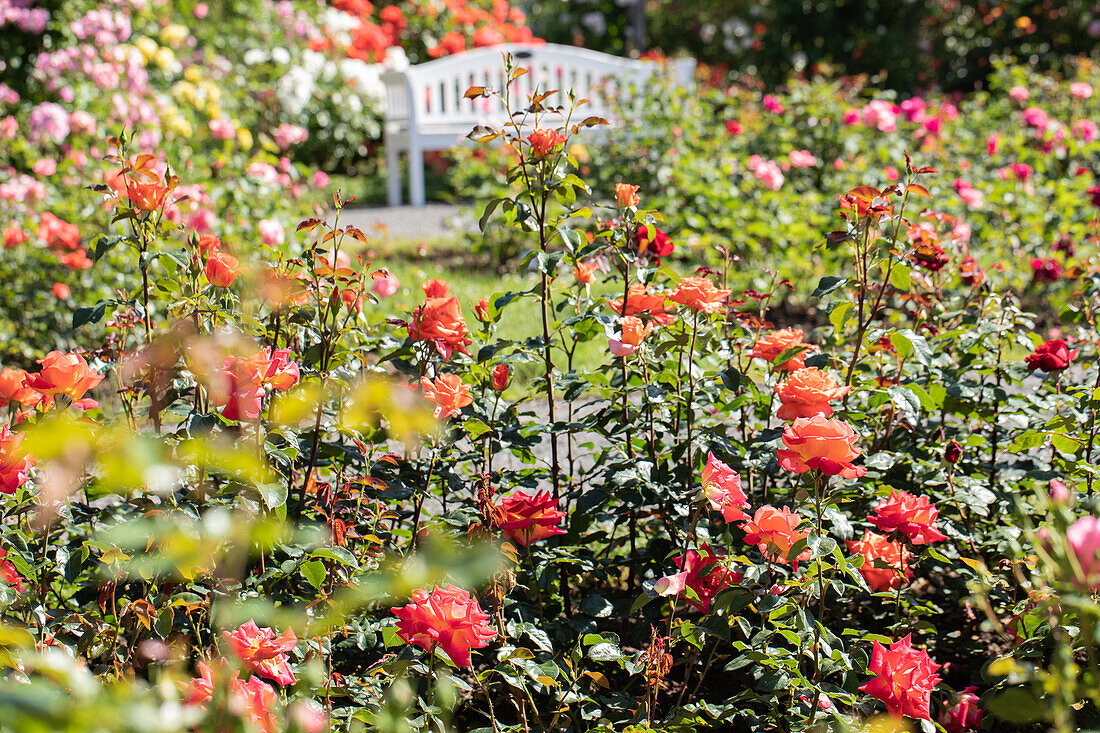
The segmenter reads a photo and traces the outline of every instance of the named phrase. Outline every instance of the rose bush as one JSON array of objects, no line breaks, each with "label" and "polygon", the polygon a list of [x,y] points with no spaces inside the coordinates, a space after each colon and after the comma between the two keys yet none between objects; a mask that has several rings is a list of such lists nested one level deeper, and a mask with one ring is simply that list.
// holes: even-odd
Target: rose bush
[{"label": "rose bush", "polygon": [[[829,190],[799,179],[807,238],[787,241],[782,253],[811,264],[822,241],[834,273],[793,280],[743,267],[734,257],[753,235],[740,230],[715,253],[669,229],[676,251],[647,246],[678,211],[648,177],[604,181],[578,157],[597,120],[503,91],[532,124],[491,131],[511,160],[507,190],[485,202],[483,227],[507,229],[525,243],[528,278],[495,283],[471,299],[440,278],[406,282],[416,301],[399,304],[390,262],[372,260],[373,238],[343,220],[347,199],[337,193],[330,210],[311,217],[283,194],[311,179],[292,162],[271,161],[237,139],[219,139],[226,165],[183,154],[186,136],[155,124],[116,135],[52,101],[29,106],[18,148],[57,162],[75,124],[102,155],[91,179],[68,172],[38,195],[50,165],[16,174],[20,267],[42,262],[74,272],[64,301],[40,284],[64,329],[34,332],[0,361],[0,395],[8,409],[0,440],[0,726],[16,730],[473,731],[936,730],[1084,730],[1094,726],[1100,550],[1096,480],[1100,282],[1090,256],[1097,218],[1088,196],[1053,194],[1049,220],[1069,223],[1075,255],[1059,237],[1061,311],[1040,316],[1023,307],[1047,286],[992,267],[1025,226],[1005,207],[1030,185],[1053,188],[1054,161],[1006,171],[997,215],[965,231],[949,211],[972,188],[939,184],[938,145],[894,158],[896,182],[857,177]],[[870,101],[857,112],[865,151],[891,150],[900,112]],[[774,154],[751,165],[762,203],[814,166],[800,153],[784,171]],[[816,317],[797,320],[775,306],[793,289]],[[97,13],[79,32],[99,31],[117,39],[122,21]],[[1025,125],[1038,120],[1011,92],[998,102]],[[798,108],[796,99],[773,96],[760,104],[774,116]],[[946,275],[963,250],[981,269]],[[30,318],[26,308],[0,323],[15,332]],[[302,136],[275,126],[270,143]],[[775,229],[792,236],[774,207]]]}]

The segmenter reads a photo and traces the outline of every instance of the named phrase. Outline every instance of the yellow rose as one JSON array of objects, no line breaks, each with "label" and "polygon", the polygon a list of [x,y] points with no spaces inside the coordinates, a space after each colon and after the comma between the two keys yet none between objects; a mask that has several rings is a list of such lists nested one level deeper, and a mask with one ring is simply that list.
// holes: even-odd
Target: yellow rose
[{"label": "yellow rose", "polygon": [[237,134],[238,141],[242,148],[250,149],[254,144],[253,137],[247,129],[239,128]]},{"label": "yellow rose", "polygon": [[155,56],[159,45],[152,39],[146,36],[141,36],[134,41],[134,44],[144,57],[147,63]]},{"label": "yellow rose", "polygon": [[168,69],[175,61],[175,55],[171,49],[164,47],[160,47],[155,54],[154,61],[155,65],[162,69]]},{"label": "yellow rose", "polygon": [[184,78],[189,82],[199,84],[202,80],[202,71],[200,67],[196,65],[192,65],[187,67],[184,71]]},{"label": "yellow rose", "polygon": [[185,26],[178,24],[170,24],[162,29],[160,35],[161,43],[178,48],[189,36],[189,31]]}]

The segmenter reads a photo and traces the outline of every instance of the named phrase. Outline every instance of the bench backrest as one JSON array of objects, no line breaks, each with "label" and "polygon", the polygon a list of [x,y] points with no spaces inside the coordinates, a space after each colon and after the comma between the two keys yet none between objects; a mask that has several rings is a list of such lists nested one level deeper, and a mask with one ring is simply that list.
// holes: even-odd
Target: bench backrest
[{"label": "bench backrest", "polygon": [[[383,75],[387,88],[386,122],[404,127],[418,128],[435,126],[451,128],[489,123],[501,124],[507,117],[502,105],[497,98],[464,99],[465,91],[474,85],[501,91],[505,86],[503,53],[511,53],[517,65],[529,71],[512,83],[513,107],[522,106],[536,87],[541,91],[556,90],[560,92],[546,100],[545,104],[568,106],[567,91],[572,88],[579,99],[590,100],[579,112],[581,118],[593,115],[608,117],[608,100],[615,92],[615,79],[641,87],[660,67],[656,62],[627,59],[576,47],[552,44],[506,44],[467,51]],[[691,58],[672,62],[672,73],[677,84],[689,85],[696,65]]]}]

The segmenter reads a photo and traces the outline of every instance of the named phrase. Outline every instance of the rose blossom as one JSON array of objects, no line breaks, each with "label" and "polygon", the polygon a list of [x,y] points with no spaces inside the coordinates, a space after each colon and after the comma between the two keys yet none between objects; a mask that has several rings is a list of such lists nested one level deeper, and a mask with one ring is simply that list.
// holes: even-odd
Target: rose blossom
[{"label": "rose blossom", "polygon": [[866,468],[855,465],[851,462],[861,454],[855,446],[858,436],[847,423],[818,415],[810,418],[798,418],[785,428],[782,440],[786,448],[778,450],[777,455],[781,467],[795,473],[805,473],[815,469],[828,476],[838,475],[844,478],[855,478],[866,474]]},{"label": "rose blossom", "polygon": [[725,522],[730,523],[750,519],[742,510],[749,505],[746,494],[744,493],[739,475],[725,463],[715,458],[713,453],[708,453],[708,459],[702,473],[702,481],[703,491],[712,510],[721,512]]},{"label": "rose blossom", "polygon": [[1063,339],[1053,339],[1047,341],[1037,348],[1034,353],[1025,357],[1025,362],[1029,370],[1040,370],[1046,372],[1055,372],[1067,368],[1076,358],[1078,351],[1075,349],[1071,351]]},{"label": "rose blossom", "polygon": [[712,314],[720,312],[724,308],[726,299],[732,290],[717,289],[709,278],[688,276],[681,279],[673,293],[669,296],[669,300],[694,310]]},{"label": "rose blossom", "polygon": [[489,617],[482,610],[478,602],[467,591],[452,585],[441,588],[437,586],[430,593],[422,588],[412,592],[410,604],[391,610],[398,618],[397,633],[404,641],[430,651],[438,647],[459,667],[469,667],[472,663],[470,653],[472,649],[485,647],[497,635],[487,623]]},{"label": "rose blossom", "polygon": [[7,494],[12,494],[27,481],[31,469],[37,462],[35,458],[27,453],[21,446],[25,436],[23,433],[12,433],[7,424],[1,424],[0,429],[0,493]]},{"label": "rose blossom", "polygon": [[1070,94],[1077,99],[1087,99],[1091,97],[1093,93],[1093,90],[1091,85],[1085,82],[1075,82],[1070,84]]},{"label": "rose blossom", "polygon": [[451,416],[458,413],[473,401],[469,385],[464,384],[459,376],[454,374],[442,374],[433,381],[426,377],[421,377],[420,384],[424,397],[432,401],[435,405],[433,415],[436,419],[445,420]]},{"label": "rose blossom", "polygon": [[758,508],[752,518],[741,525],[745,535],[745,543],[757,545],[763,555],[773,561],[796,563],[809,558],[810,553],[808,549],[795,558],[788,557],[795,544],[808,536],[808,532],[797,530],[802,518],[785,507],[778,509],[772,506],[765,505]]},{"label": "rose blossom", "polygon": [[979,699],[975,693],[978,688],[974,686],[968,686],[961,691],[952,706],[943,710],[939,717],[939,722],[947,733],[964,733],[969,730],[978,730],[985,711],[978,707]]},{"label": "rose blossom", "polygon": [[565,529],[559,526],[562,519],[566,516],[565,512],[558,509],[558,502],[545,490],[532,495],[519,490],[503,499],[493,509],[493,522],[507,537],[521,546],[526,547],[537,541],[565,533]]},{"label": "rose blossom", "polygon": [[609,350],[614,356],[626,358],[632,355],[652,329],[652,323],[643,325],[641,319],[636,316],[627,316],[617,319],[621,329],[621,339],[609,339]]},{"label": "rose blossom", "polygon": [[279,222],[272,219],[265,219],[258,222],[257,226],[257,230],[264,244],[271,246],[282,245],[285,241],[285,231],[283,227]]},{"label": "rose blossom", "polygon": [[671,255],[675,247],[669,235],[655,226],[646,225],[637,227],[633,240],[639,255],[648,255],[656,261],[660,258]]},{"label": "rose blossom", "polygon": [[611,299],[607,301],[612,310],[620,315],[646,315],[658,324],[665,325],[672,322],[676,318],[665,310],[666,295],[661,293],[650,293],[645,285],[637,282],[628,287],[625,306],[622,298],[616,299]]},{"label": "rose blossom", "polygon": [[931,660],[926,651],[912,648],[910,634],[902,639],[886,647],[875,640],[868,671],[877,676],[863,685],[859,689],[884,702],[890,714],[896,717],[905,716],[921,720],[930,719],[930,697],[932,689],[941,681],[936,673],[940,666]]},{"label": "rose blossom", "polygon": [[573,269],[573,274],[576,281],[582,284],[589,284],[593,283],[595,279],[594,274],[597,267],[597,262],[593,260],[578,262]]},{"label": "rose blossom", "polygon": [[496,365],[491,372],[491,380],[492,388],[497,392],[503,392],[508,386],[510,375],[510,367],[506,364],[502,363]]},{"label": "rose blossom", "polygon": [[381,271],[373,274],[374,280],[372,291],[381,298],[389,297],[396,293],[400,286],[400,283],[397,277],[387,271],[380,275]]},{"label": "rose blossom", "polygon": [[102,381],[104,377],[91,369],[83,356],[75,353],[64,353],[55,350],[48,353],[44,359],[37,360],[41,367],[38,372],[27,374],[25,381],[25,385],[47,396],[67,395],[72,401],[74,405],[85,408],[99,406],[95,400],[82,399],[88,390],[92,389]]},{"label": "rose blossom", "polygon": [[532,153],[535,157],[544,158],[550,154],[554,149],[563,144],[566,140],[566,136],[559,131],[540,128],[535,128],[529,134],[527,138]]},{"label": "rose blossom", "polygon": [[1077,520],[1066,530],[1066,538],[1069,549],[1075,558],[1080,569],[1079,581],[1084,586],[1094,591],[1100,588],[1100,519],[1090,514]]},{"label": "rose blossom", "polygon": [[[794,328],[788,328],[775,331],[758,340],[754,346],[750,356],[754,358],[759,358],[772,363],[772,368],[778,371],[794,371],[805,367],[804,358],[806,353],[815,348],[810,344],[803,341],[803,330]],[[776,358],[784,352],[797,348],[802,349],[782,363],[775,363]]]},{"label": "rose blossom", "polygon": [[234,652],[254,673],[274,681],[283,687],[296,682],[296,678],[290,667],[287,653],[297,645],[297,638],[293,630],[289,629],[277,636],[271,628],[259,628],[252,619],[231,632],[224,632],[224,638]]},{"label": "rose blossom", "polygon": [[22,592],[24,588],[22,580],[11,561],[6,558],[8,552],[0,547],[0,580],[18,592]]},{"label": "rose blossom", "polygon": [[[874,592],[897,589],[900,585],[903,577],[908,580],[914,576],[909,566],[910,551],[899,542],[890,540],[882,535],[866,530],[861,541],[847,541],[848,552],[861,555],[864,559],[863,565],[858,569],[868,585]],[[887,564],[887,568],[877,567],[878,563]]]},{"label": "rose blossom", "polygon": [[616,201],[619,208],[628,208],[637,206],[640,200],[638,194],[639,186],[622,183],[616,183],[615,187]]},{"label": "rose blossom", "polygon": [[467,347],[472,341],[467,335],[469,331],[461,312],[461,308],[456,297],[430,297],[415,311],[412,322],[407,324],[407,330],[412,341],[431,341],[444,359],[448,359],[455,350],[469,356]]},{"label": "rose blossom", "polygon": [[203,271],[206,278],[212,286],[227,288],[232,284],[239,274],[239,261],[230,254],[218,251],[211,254],[205,264]]},{"label": "rose blossom", "polygon": [[684,599],[702,614],[709,614],[712,601],[722,590],[742,581],[742,574],[732,570],[723,563],[724,553],[713,551],[708,544],[703,544],[698,551],[690,550],[676,558],[675,563],[681,572],[661,578],[654,585],[654,589],[660,596],[677,596],[690,588],[699,599],[689,598]]},{"label": "rose blossom", "polygon": [[782,403],[777,412],[777,417],[782,420],[792,420],[802,417],[812,417],[818,415],[829,417],[833,412],[830,401],[842,398],[852,390],[849,386],[841,387],[831,374],[814,367],[808,367],[791,372],[787,380],[776,387],[776,395]]},{"label": "rose blossom", "polygon": [[868,521],[886,534],[896,531],[900,531],[907,536],[912,544],[927,544],[948,539],[935,526],[939,510],[924,496],[918,497],[903,491],[892,490],[888,498],[878,504],[875,515],[868,517]]}]

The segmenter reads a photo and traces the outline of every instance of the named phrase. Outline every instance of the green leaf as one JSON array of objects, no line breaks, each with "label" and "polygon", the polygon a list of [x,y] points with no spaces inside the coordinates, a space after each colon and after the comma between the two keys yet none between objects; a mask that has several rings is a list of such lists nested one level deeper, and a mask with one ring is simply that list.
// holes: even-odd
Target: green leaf
[{"label": "green leaf", "polygon": [[848,281],[844,278],[833,276],[824,276],[820,278],[819,283],[815,290],[811,293],[811,297],[819,298],[833,292],[843,286]]},{"label": "green leaf", "polygon": [[988,706],[990,711],[999,718],[1014,723],[1027,723],[1040,719],[1043,707],[1030,693],[1021,688],[1010,688],[990,700]]},{"label": "green leaf", "polygon": [[260,494],[266,506],[271,509],[282,506],[286,503],[288,496],[288,488],[285,482],[281,481],[275,481],[268,483],[258,483],[256,487]]},{"label": "green leaf", "polygon": [[891,271],[889,281],[892,286],[898,290],[908,292],[912,286],[911,271],[908,266],[898,262]]},{"label": "green leaf", "polygon": [[79,307],[74,312],[72,322],[72,326],[73,330],[81,328],[84,324],[96,323],[102,318],[105,313],[107,301],[99,301],[95,306],[89,307]]},{"label": "green leaf", "polygon": [[322,588],[327,572],[324,563],[319,560],[310,560],[301,565],[300,570],[302,574],[310,584],[319,590]]}]

